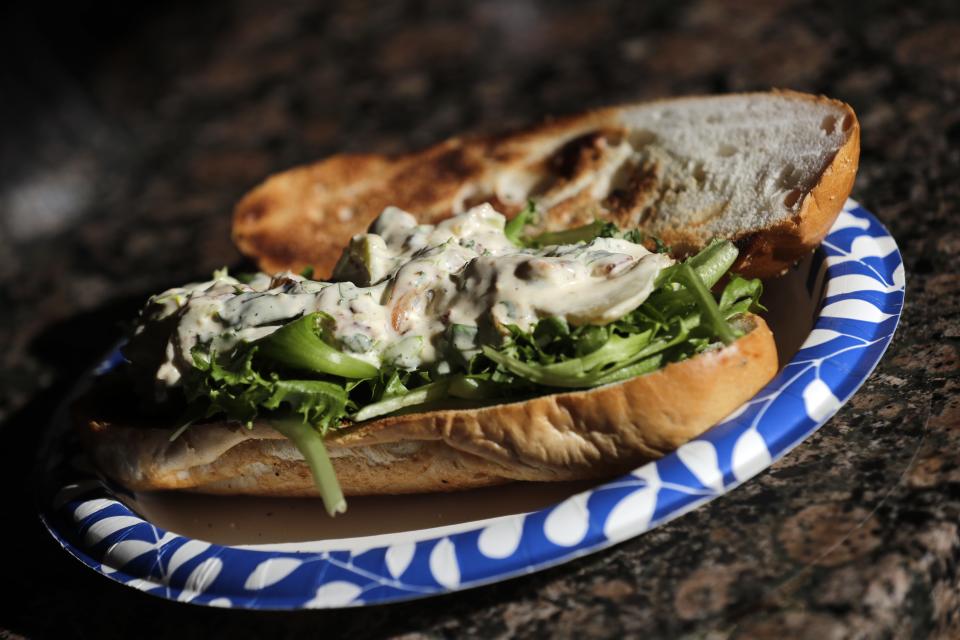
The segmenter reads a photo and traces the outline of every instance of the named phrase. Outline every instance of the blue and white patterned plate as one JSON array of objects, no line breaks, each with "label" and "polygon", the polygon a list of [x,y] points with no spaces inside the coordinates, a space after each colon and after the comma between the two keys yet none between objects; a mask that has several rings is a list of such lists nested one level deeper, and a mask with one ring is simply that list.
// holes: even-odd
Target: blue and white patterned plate
[{"label": "blue and white patterned plate", "polygon": [[828,420],[868,377],[886,349],[898,322],[904,298],[904,270],[895,241],[872,215],[850,200],[820,248],[792,277],[798,286],[766,303],[793,317],[806,315],[807,323],[793,343],[796,352],[770,384],[721,423],[664,458],[607,483],[569,497],[547,508],[437,528],[417,529],[382,535],[269,545],[221,545],[164,530],[128,507],[121,490],[82,472],[57,443],[60,431],[52,430],[48,484],[41,514],[50,532],[71,555],[111,579],[156,596],[205,605],[254,609],[330,608],[375,604],[439,594],[494,582],[571,560],[643,533],[729,491],[769,466]]}]

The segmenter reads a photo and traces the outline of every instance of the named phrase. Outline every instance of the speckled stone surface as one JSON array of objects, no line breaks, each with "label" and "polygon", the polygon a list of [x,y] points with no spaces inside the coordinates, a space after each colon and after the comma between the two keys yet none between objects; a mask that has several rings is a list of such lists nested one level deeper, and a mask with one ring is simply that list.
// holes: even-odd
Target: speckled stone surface
[{"label": "speckled stone surface", "polygon": [[[960,637],[960,206],[960,13],[948,2],[665,2],[525,3],[505,1],[487,3],[257,2],[164,5],[102,20],[89,3],[49,21],[40,9],[23,9],[4,17],[0,112],[0,490],[2,494],[0,637],[32,637],[438,637],[863,638]],[[65,556],[37,521],[29,479],[38,435],[52,408],[78,374],[110,343],[147,293],[240,260],[229,239],[229,207],[244,191],[271,172],[339,151],[398,151],[418,147],[458,132],[497,130],[592,106],[666,95],[763,89],[772,85],[825,93],[850,102],[861,117],[863,148],[854,196],[880,217],[900,244],[907,270],[907,299],[901,327],[886,357],[859,393],[820,431],[756,480],[668,525],[607,551],[531,576],[436,599],[358,610],[285,614],[208,610],[160,601],[109,582]]]}]

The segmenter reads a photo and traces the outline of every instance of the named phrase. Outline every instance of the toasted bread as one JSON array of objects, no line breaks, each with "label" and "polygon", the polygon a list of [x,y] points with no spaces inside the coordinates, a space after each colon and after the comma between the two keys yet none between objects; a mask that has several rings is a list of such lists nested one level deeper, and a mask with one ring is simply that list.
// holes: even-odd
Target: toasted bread
[{"label": "toasted bread", "polygon": [[[326,440],[339,481],[346,495],[391,494],[466,489],[517,480],[567,480],[609,477],[666,454],[718,422],[759,391],[777,371],[777,356],[772,334],[762,318],[748,314],[738,323],[746,333],[734,343],[623,382],[587,390],[552,394],[485,407],[399,415],[362,423]],[[318,495],[309,468],[295,446],[267,425],[255,423],[252,429],[228,421],[195,425],[171,443],[171,429],[147,426],[134,415],[105,417],[101,403],[94,400],[75,406],[76,419],[98,468],[130,489],[184,489],[209,493],[291,496]]]},{"label": "toasted bread", "polygon": [[637,227],[663,239],[679,256],[695,252],[717,236],[735,241],[742,254],[734,270],[751,277],[775,277],[819,244],[836,218],[853,185],[859,158],[859,122],[850,106],[828,98],[787,91],[673,99],[609,108],[560,119],[524,131],[495,136],[451,139],[422,151],[399,156],[339,155],[270,177],[239,201],[233,217],[233,237],[238,247],[265,271],[298,270],[311,264],[319,276],[329,275],[341,249],[353,234],[362,232],[387,205],[399,206],[429,224],[485,201],[510,217],[533,198],[544,213],[539,227],[545,231],[566,228],[601,218],[629,228]]}]

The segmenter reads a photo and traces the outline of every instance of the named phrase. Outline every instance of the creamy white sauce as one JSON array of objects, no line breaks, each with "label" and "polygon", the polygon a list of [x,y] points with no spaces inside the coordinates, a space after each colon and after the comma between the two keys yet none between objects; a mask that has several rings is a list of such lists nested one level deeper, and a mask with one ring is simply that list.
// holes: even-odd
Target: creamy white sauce
[{"label": "creamy white sauce", "polygon": [[259,273],[247,284],[221,273],[210,281],[171,289],[153,298],[140,319],[139,334],[149,322],[176,321],[155,379],[164,386],[174,386],[192,366],[191,348],[209,344],[217,353],[270,334],[284,323],[320,310],[334,317],[334,334],[344,350],[377,366],[385,364],[411,369],[427,365],[445,369],[451,352],[470,353],[481,344],[497,344],[511,323],[525,330],[544,317],[562,317],[574,325],[613,322],[641,304],[652,291],[657,274],[673,260],[623,239],[599,238],[587,243],[530,249],[517,249],[504,234],[505,218],[486,203],[435,225],[420,225],[411,214],[389,206],[365,234],[355,235],[334,270],[334,282],[317,282],[287,272],[271,277]]}]

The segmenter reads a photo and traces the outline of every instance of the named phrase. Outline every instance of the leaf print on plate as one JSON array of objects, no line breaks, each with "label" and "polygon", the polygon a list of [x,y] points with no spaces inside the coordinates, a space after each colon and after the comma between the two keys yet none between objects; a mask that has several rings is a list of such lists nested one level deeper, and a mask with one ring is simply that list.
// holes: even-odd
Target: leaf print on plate
[{"label": "leaf print on plate", "polygon": [[772,458],[763,437],[753,428],[748,428],[737,440],[732,453],[732,468],[733,474],[737,481],[742,482],[751,478],[772,464]]},{"label": "leaf print on plate", "polygon": [[889,292],[897,289],[897,285],[889,285],[873,277],[861,274],[852,274],[840,276],[831,280],[826,292],[827,297],[832,296],[865,291]]},{"label": "leaf print on plate", "polygon": [[277,583],[289,576],[292,572],[303,565],[303,561],[298,559],[292,558],[282,557],[280,558],[270,558],[260,563],[248,577],[244,584],[244,588],[248,590],[260,590]]},{"label": "leaf print on plate", "polygon": [[892,317],[892,314],[885,313],[871,303],[863,300],[855,299],[845,299],[826,305],[821,312],[821,317],[857,320],[874,323],[879,323]]},{"label": "leaf print on plate", "polygon": [[836,331],[829,329],[813,329],[802,344],[801,349],[805,349],[824,344],[844,335]]},{"label": "leaf print on plate", "polygon": [[330,608],[354,603],[363,591],[358,585],[345,581],[332,581],[321,586],[317,589],[313,598],[303,605],[307,608]]},{"label": "leaf print on plate", "polygon": [[193,600],[197,596],[205,592],[217,577],[223,567],[223,563],[221,559],[217,557],[211,557],[200,563],[191,573],[187,580],[184,588],[176,600],[186,602]]},{"label": "leaf print on plate", "polygon": [[804,389],[802,393],[803,402],[807,413],[814,421],[819,422],[825,420],[831,416],[839,409],[841,405],[840,401],[836,398],[830,388],[818,377],[811,381]]},{"label": "leaf print on plate", "polygon": [[143,520],[135,516],[128,516],[125,515],[109,517],[93,522],[87,530],[84,540],[86,544],[93,545],[116,533],[138,525],[143,524]]},{"label": "leaf print on plate", "polygon": [[104,564],[114,568],[121,569],[128,563],[146,553],[156,551],[156,543],[142,540],[124,540],[113,544],[107,550],[104,555],[105,560]]},{"label": "leaf print on plate", "polygon": [[621,540],[642,533],[648,529],[657,505],[658,489],[655,485],[641,488],[627,496],[617,503],[608,516],[603,528],[604,534],[609,540]]},{"label": "leaf print on plate", "polygon": [[709,442],[701,440],[694,440],[679,447],[676,453],[679,458],[695,477],[707,488],[719,493],[723,492],[723,474],[720,468],[716,448]]},{"label": "leaf print on plate", "polygon": [[544,522],[544,534],[549,541],[556,545],[566,547],[572,547],[580,543],[587,534],[589,527],[589,513],[586,507],[586,503],[590,496],[590,493],[582,493],[569,498],[553,509]]},{"label": "leaf print on plate", "polygon": [[456,555],[455,546],[449,538],[443,537],[436,545],[431,552],[429,558],[430,571],[436,581],[441,585],[448,588],[458,587],[460,583],[460,570]]},{"label": "leaf print on plate", "polygon": [[127,586],[142,591],[148,591],[159,586],[155,581],[137,578],[123,583]]},{"label": "leaf print on plate", "polygon": [[168,562],[166,569],[168,575],[172,575],[183,565],[206,551],[210,548],[211,544],[205,541],[193,540],[189,540],[175,550]]},{"label": "leaf print on plate", "polygon": [[411,542],[393,544],[387,550],[385,556],[385,563],[389,573],[394,578],[398,578],[406,571],[413,559],[416,549],[415,543]]},{"label": "leaf print on plate", "polygon": [[110,499],[102,498],[88,500],[81,503],[74,511],[74,519],[79,522],[100,511],[108,507],[115,505],[115,501]]},{"label": "leaf print on plate", "polygon": [[523,531],[523,519],[508,518],[500,520],[484,527],[478,539],[478,549],[484,556],[494,559],[505,559],[514,554],[519,547]]},{"label": "leaf print on plate", "polygon": [[852,242],[849,254],[859,260],[866,258],[884,258],[897,251],[897,247],[895,242],[892,237],[873,237],[866,235],[860,235]]}]

